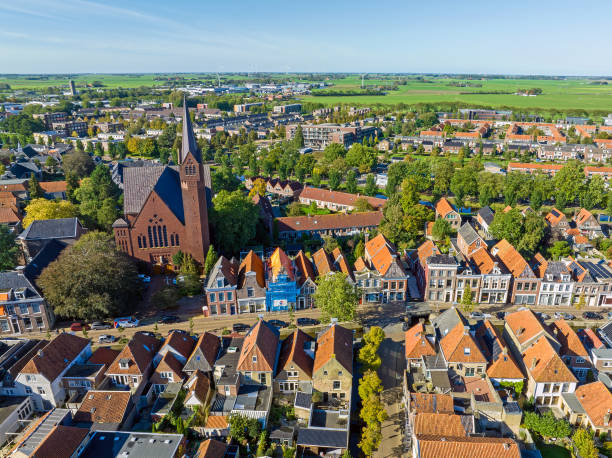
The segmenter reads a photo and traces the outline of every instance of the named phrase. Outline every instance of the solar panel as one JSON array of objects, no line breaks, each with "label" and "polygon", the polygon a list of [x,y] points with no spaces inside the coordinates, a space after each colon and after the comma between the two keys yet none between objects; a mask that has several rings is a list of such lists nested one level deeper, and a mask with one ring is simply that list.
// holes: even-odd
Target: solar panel
[{"label": "solar panel", "polygon": [[557,211],[553,209],[552,211],[551,209],[551,214],[556,217],[559,217],[560,215]]}]

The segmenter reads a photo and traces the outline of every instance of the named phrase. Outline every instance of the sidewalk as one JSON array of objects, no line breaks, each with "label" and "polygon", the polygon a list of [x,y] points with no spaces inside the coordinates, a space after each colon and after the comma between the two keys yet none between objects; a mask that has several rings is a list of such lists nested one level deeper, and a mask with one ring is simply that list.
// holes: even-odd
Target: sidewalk
[{"label": "sidewalk", "polygon": [[408,453],[404,451],[403,436],[403,430],[402,425],[404,421],[404,410],[401,403],[401,398],[402,394],[401,387],[397,387],[389,390],[385,390],[382,395],[386,408],[388,418],[382,425],[381,431],[382,435],[382,441],[377,451],[372,455],[374,458],[401,457],[409,457]]}]

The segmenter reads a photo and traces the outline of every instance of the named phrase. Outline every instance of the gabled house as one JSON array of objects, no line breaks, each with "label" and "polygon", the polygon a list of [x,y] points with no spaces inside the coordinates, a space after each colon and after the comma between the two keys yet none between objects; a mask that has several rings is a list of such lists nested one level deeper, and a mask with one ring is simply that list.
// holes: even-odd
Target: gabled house
[{"label": "gabled house", "polygon": [[193,373],[185,383],[184,387],[187,391],[184,403],[184,405],[194,410],[198,408],[206,408],[210,402],[213,395],[213,391],[209,377],[199,370]]},{"label": "gabled house", "polygon": [[76,426],[94,430],[112,431],[127,430],[131,427],[135,412],[134,406],[131,393],[127,391],[100,391],[90,390],[85,396],[81,405],[73,417],[73,421]]},{"label": "gabled house", "polygon": [[174,353],[167,352],[157,364],[149,380],[156,394],[162,393],[166,388],[168,384],[175,383],[182,383],[186,377],[185,373],[182,370],[183,364],[175,357]]},{"label": "gabled house", "polygon": [[381,276],[376,269],[372,267],[361,257],[356,259],[354,266],[354,275],[356,284],[361,292],[360,303],[379,303],[381,300]]},{"label": "gabled house", "polygon": [[278,246],[268,261],[267,274],[266,307],[267,311],[286,311],[292,308],[295,310],[299,291],[297,285],[295,267],[290,259],[282,249]]},{"label": "gabled house", "polygon": [[575,391],[578,381],[572,372],[565,364],[551,343],[546,336],[542,335],[528,348],[522,354],[522,361],[526,370],[528,383],[525,392],[527,397],[534,397],[536,406],[553,406],[559,404],[559,397],[564,393],[572,393]]},{"label": "gabled house", "polygon": [[237,396],[241,381],[241,376],[237,369],[238,362],[240,358],[245,338],[241,336],[230,336],[221,338],[221,345],[218,356],[215,362],[213,375],[217,394],[226,397],[233,396]]},{"label": "gabled house", "polygon": [[555,339],[548,329],[543,325],[533,311],[529,310],[521,310],[516,312],[510,313],[505,316],[504,331],[505,340],[515,348],[517,349],[518,353],[522,353],[533,344],[541,337],[546,337],[552,343],[556,353],[560,347],[559,342]]},{"label": "gabled house", "polygon": [[342,252],[338,246],[333,251],[331,255],[332,256],[334,271],[341,272],[346,275],[346,281],[353,285],[355,284],[355,280],[353,271],[350,266],[346,258]]},{"label": "gabled house", "polygon": [[123,349],[107,370],[107,375],[112,381],[114,385],[123,388],[127,388],[139,395],[142,391],[153,371],[154,367],[153,361],[161,342],[157,338],[138,332],[137,332]]},{"label": "gabled house", "polygon": [[612,394],[606,386],[600,381],[594,382],[579,386],[574,393],[566,393],[562,394],[559,405],[571,424],[583,427],[593,432],[597,438],[602,432],[608,440],[612,433]]},{"label": "gabled house", "polygon": [[209,275],[207,284],[205,290],[207,301],[207,314],[211,316],[224,315],[232,315],[236,314],[237,266],[232,262],[222,255],[217,261]]},{"label": "gabled house", "polygon": [[553,306],[567,306],[571,305],[571,300],[573,292],[574,284],[571,273],[566,264],[561,261],[544,261],[539,265],[539,272],[541,280],[540,285],[540,292],[538,300],[538,305]]},{"label": "gabled house", "polygon": [[[485,247],[483,246],[472,252],[469,260],[469,264],[472,271],[480,276],[480,282],[477,294],[473,295],[475,302],[479,303],[498,304],[506,304],[509,298],[512,281],[512,276],[506,269],[504,265],[493,258]],[[458,288],[460,287],[458,279]]]},{"label": "gabled house", "polygon": [[512,288],[509,299],[511,303],[519,305],[536,305],[540,281],[532,269],[520,253],[505,238],[491,248],[491,255],[496,258],[513,277]]},{"label": "gabled house", "polygon": [[450,203],[444,196],[435,204],[435,219],[441,218],[447,220],[450,224],[453,229],[458,230],[461,225],[461,216]]},{"label": "gabled house", "polygon": [[492,209],[488,206],[484,206],[477,212],[476,219],[478,225],[487,238],[490,238],[491,236],[489,232],[489,228],[493,221],[494,217],[494,213]]},{"label": "gabled house", "polygon": [[315,269],[317,274],[317,278],[322,278],[335,272],[331,255],[324,250],[324,248],[320,248],[319,250],[315,252],[312,256]]},{"label": "gabled house", "polygon": [[483,247],[486,247],[486,243],[470,223],[464,223],[457,232],[457,245],[461,253],[467,258],[468,258],[477,250]]},{"label": "gabled house", "polygon": [[485,437],[449,437],[438,435],[422,435],[417,437],[413,447],[413,458],[464,457],[485,457],[508,458],[521,458],[521,452],[518,443],[512,439],[505,438]]},{"label": "gabled house", "polygon": [[499,332],[492,324],[489,320],[484,320],[477,328],[475,334],[479,347],[488,361],[486,373],[493,383],[508,382],[519,382],[524,380],[525,376],[509,350],[508,346]]},{"label": "gabled house", "polygon": [[179,330],[171,331],[165,339],[161,347],[155,356],[154,360],[154,364],[158,364],[165,355],[171,353],[182,366],[186,363],[195,346],[196,342],[192,336],[185,331]]},{"label": "gabled house", "polygon": [[586,380],[588,371],[592,368],[589,354],[577,334],[564,319],[560,319],[550,325],[551,331],[555,338],[560,344],[559,354],[565,363],[572,371],[577,378],[582,382]]},{"label": "gabled house", "polygon": [[238,269],[237,288],[236,295],[237,293],[238,313],[261,313],[266,311],[266,296],[265,273],[264,264],[257,254],[251,250],[242,261]]},{"label": "gabled house", "polygon": [[582,235],[592,239],[603,235],[602,228],[597,219],[591,212],[584,208],[582,208],[574,217],[573,221],[578,229]]},{"label": "gabled house", "polygon": [[381,300],[383,303],[392,302],[401,302],[407,300],[407,293],[409,274],[404,268],[395,247],[386,238],[382,233],[366,242],[364,253],[364,260],[369,263],[377,271],[381,278]]},{"label": "gabled house", "polygon": [[257,324],[251,328],[245,337],[236,369],[241,375],[245,384],[259,384],[267,386],[272,386],[278,361],[279,347],[279,333],[277,329],[263,320],[259,320]]},{"label": "gabled house", "polygon": [[315,270],[311,262],[301,249],[294,260],[296,266],[297,278],[297,282],[299,290],[297,309],[312,308],[314,304],[313,294],[315,293],[317,287]]},{"label": "gabled house", "polygon": [[469,377],[478,376],[486,372],[487,361],[477,344],[471,333],[469,326],[459,323],[441,339],[439,344],[440,349],[450,371],[465,377]]},{"label": "gabled house", "polygon": [[348,401],[351,396],[353,377],[353,335],[351,331],[334,323],[317,335],[317,345],[313,368],[313,388],[323,394],[324,400],[335,398]]},{"label": "gabled house", "polygon": [[297,329],[284,339],[281,345],[280,355],[274,383],[275,392],[289,393],[298,391],[301,382],[312,382],[312,375],[313,369],[315,344],[314,339],[299,329]]},{"label": "gabled house", "polygon": [[407,330],[405,334],[405,354],[407,367],[420,367],[422,363],[422,356],[434,356],[437,354],[433,337],[431,338],[425,334],[423,323],[420,322]]},{"label": "gabled house", "polygon": [[196,372],[199,371],[205,374],[211,374],[214,369],[214,364],[220,349],[220,341],[219,337],[209,332],[204,332],[199,337],[192,352],[184,366],[183,370],[186,374],[191,375]]},{"label": "gabled house", "polygon": [[569,222],[567,218],[564,213],[557,209],[553,207],[549,213],[544,217],[547,223],[551,230],[551,231],[556,232],[561,234],[566,231],[570,227]]},{"label": "gabled house", "polygon": [[21,369],[15,379],[15,395],[31,396],[35,409],[40,411],[59,406],[66,399],[66,392],[61,378],[73,365],[85,363],[91,355],[91,345],[89,340],[70,334],[62,333],[37,352]]}]

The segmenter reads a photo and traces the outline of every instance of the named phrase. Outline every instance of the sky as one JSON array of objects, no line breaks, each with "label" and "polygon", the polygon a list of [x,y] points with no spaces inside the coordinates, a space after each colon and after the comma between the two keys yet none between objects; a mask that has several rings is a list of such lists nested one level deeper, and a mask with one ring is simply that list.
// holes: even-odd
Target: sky
[{"label": "sky", "polygon": [[380,1],[308,0],[304,1],[184,0],[165,1],[147,0],[0,0],[0,73],[87,73],[170,72],[265,72],[346,72],[475,73],[571,75],[612,75],[612,37],[608,20],[612,15],[612,1],[608,0],[503,0],[426,0]]}]

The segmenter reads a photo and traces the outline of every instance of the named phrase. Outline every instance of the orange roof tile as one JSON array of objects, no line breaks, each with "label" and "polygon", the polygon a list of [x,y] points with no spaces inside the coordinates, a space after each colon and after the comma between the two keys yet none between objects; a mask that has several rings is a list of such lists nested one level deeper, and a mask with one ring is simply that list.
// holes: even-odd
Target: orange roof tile
[{"label": "orange roof tile", "polygon": [[523,361],[527,370],[536,382],[577,382],[577,380],[571,371],[565,364],[552,346],[547,337],[541,336],[533,345],[523,352]]},{"label": "orange roof tile", "polygon": [[[107,374],[144,375],[147,369],[152,362],[160,343],[158,339],[141,333],[137,332],[123,349],[107,370]],[[120,367],[120,361],[128,360],[128,367],[125,369]]]},{"label": "orange roof tile", "polygon": [[337,324],[332,324],[317,337],[317,346],[313,369],[313,374],[323,367],[329,361],[334,357],[349,373],[353,374],[353,332]]},{"label": "orange roof tile", "polygon": [[314,361],[305,351],[305,344],[313,341],[314,339],[299,329],[298,329],[283,340],[279,359],[277,372],[288,369],[288,365],[296,364],[308,377],[312,377],[312,373]]},{"label": "orange roof tile", "polygon": [[55,380],[81,352],[90,344],[89,340],[67,333],[61,333],[56,337],[34,356],[28,362],[21,370],[20,373],[29,374],[40,374],[50,381]]},{"label": "orange roof tile", "polygon": [[440,347],[446,360],[450,362],[473,363],[487,363],[486,359],[467,328],[463,323],[458,323],[455,327],[446,334],[440,341]]},{"label": "orange roof tile", "polygon": [[48,181],[46,182],[39,182],[40,186],[45,193],[66,192],[67,190],[67,181]]},{"label": "orange roof tile", "polygon": [[74,415],[73,422],[80,423],[104,423],[119,424],[123,421],[130,406],[131,394],[129,391],[100,391],[90,390],[85,396],[83,401],[79,409]]},{"label": "orange roof tile", "polygon": [[313,260],[319,277],[322,277],[334,271],[331,258],[329,254],[322,248],[313,254]]},{"label": "orange roof tile", "polygon": [[223,442],[212,439],[207,439],[201,443],[195,456],[195,458],[221,458],[225,455],[227,448],[227,444]]},{"label": "orange roof tile", "polygon": [[228,416],[218,415],[209,415],[206,423],[205,428],[210,429],[225,429],[229,427]]},{"label": "orange roof tile", "polygon": [[595,382],[579,386],[576,390],[575,394],[589,418],[596,427],[602,426],[607,427],[611,427],[605,423],[604,416],[608,413],[612,413],[612,394],[602,381]]},{"label": "orange roof tile", "polygon": [[446,457],[459,458],[477,458],[484,457],[507,458],[520,458],[521,454],[518,445],[514,440],[505,438],[479,437],[454,437],[450,438],[438,435],[422,435],[417,438],[420,454],[420,458],[442,458]]},{"label": "orange roof tile", "polygon": [[355,271],[361,272],[361,271],[369,269],[368,268],[366,264],[366,263],[362,257],[360,256],[355,260],[354,267]]},{"label": "orange roof tile", "polygon": [[22,221],[12,208],[8,207],[4,207],[0,206],[0,224],[14,224]]},{"label": "orange roof tile", "polygon": [[437,201],[435,205],[435,209],[438,214],[443,218],[450,213],[455,211],[448,200],[444,197],[443,197]]},{"label": "orange roof tile", "polygon": [[245,273],[250,272],[255,272],[257,282],[260,287],[265,287],[264,270],[263,262],[252,249],[243,260],[240,265],[239,270],[239,281],[242,283],[238,286],[241,287],[244,283],[245,277]]},{"label": "orange roof tile", "polygon": [[478,270],[479,274],[488,274],[492,272],[495,266],[495,262],[485,247],[481,246],[481,247],[471,253],[471,259],[475,265]]},{"label": "orange roof tile", "polygon": [[39,444],[30,456],[38,458],[70,458],[88,435],[89,429],[69,426],[56,425],[49,433]]},{"label": "orange roof tile", "polygon": [[561,345],[560,352],[561,356],[576,356],[586,358],[590,357],[588,353],[577,334],[564,319],[560,319],[551,324],[550,326],[552,333]]},{"label": "orange roof tile", "polygon": [[196,343],[194,339],[188,333],[180,331],[171,331],[166,338],[160,350],[161,352],[164,348],[168,347],[172,348],[176,352],[185,358],[188,358],[191,354],[194,348]]},{"label": "orange roof tile", "polygon": [[553,207],[549,213],[545,216],[546,221],[550,224],[551,227],[555,227],[560,223],[565,220],[566,220],[565,214],[554,207]]},{"label": "orange roof tile", "polygon": [[505,238],[493,247],[492,251],[514,277],[520,277],[523,273],[532,274],[531,270],[525,260],[517,250]]},{"label": "orange roof tile", "polygon": [[505,321],[512,331],[520,344],[524,343],[540,334],[546,333],[546,330],[535,314],[530,310],[524,310],[510,313],[505,316]]},{"label": "orange roof tile", "polygon": [[409,394],[409,409],[411,412],[422,413],[445,413],[450,414],[454,413],[454,404],[452,396],[448,394],[432,393],[426,393],[414,392]]},{"label": "orange roof tile", "polygon": [[436,355],[436,351],[433,345],[424,333],[424,327],[422,323],[418,323],[406,331],[405,336],[405,354],[407,359],[414,359],[426,355]]},{"label": "orange roof tile", "polygon": [[[263,320],[259,320],[255,326],[251,328],[245,337],[237,366],[237,370],[242,371],[273,371],[275,364],[279,341],[279,335],[276,329]],[[257,359],[253,362],[253,356]]]},{"label": "orange roof tile", "polygon": [[291,261],[284,251],[278,246],[272,255],[269,260],[272,276],[274,282],[279,274],[286,274],[292,281],[295,279],[294,274],[293,267]]},{"label": "orange roof tile", "polygon": [[419,413],[415,415],[413,423],[413,433],[417,435],[424,434],[429,434],[442,435],[446,437],[465,437],[467,434],[459,415],[443,413]]}]

